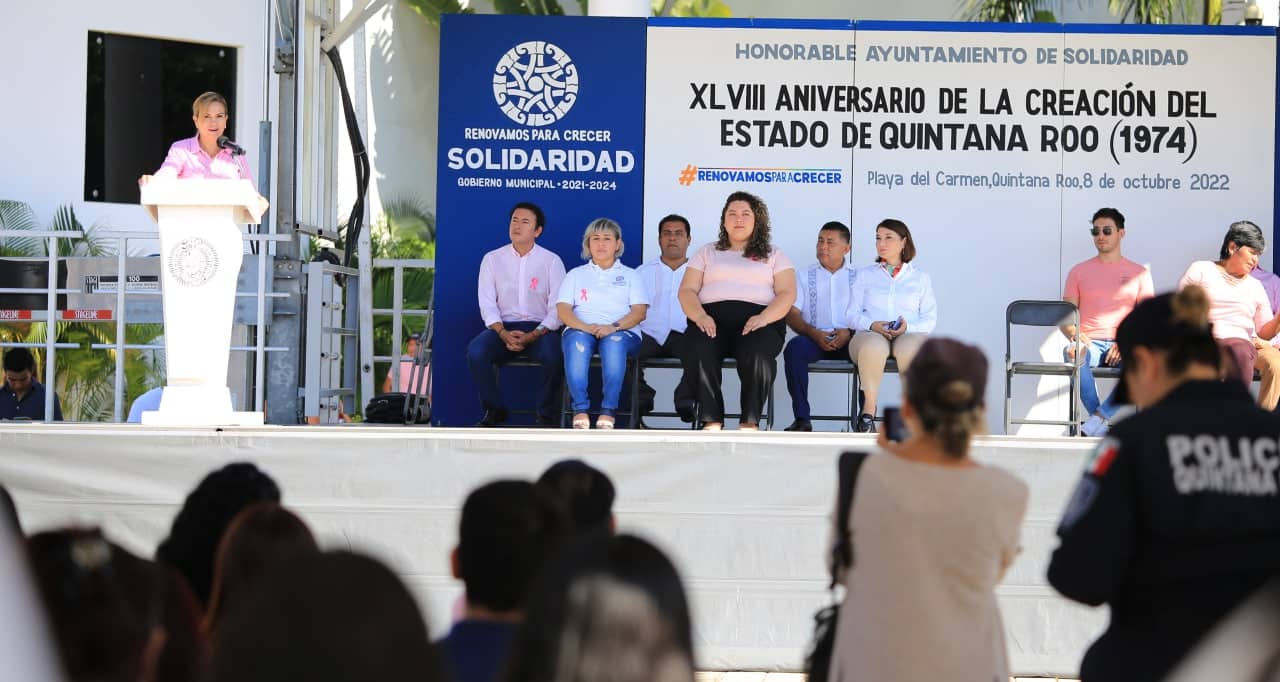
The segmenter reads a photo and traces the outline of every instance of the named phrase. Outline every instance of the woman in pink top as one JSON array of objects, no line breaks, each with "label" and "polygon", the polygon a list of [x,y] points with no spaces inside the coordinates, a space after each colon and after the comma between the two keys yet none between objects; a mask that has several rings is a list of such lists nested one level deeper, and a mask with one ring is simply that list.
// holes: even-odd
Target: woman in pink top
[{"label": "woman in pink top", "polygon": [[1233,362],[1228,364],[1228,371],[1233,369],[1246,386],[1251,386],[1254,368],[1258,369],[1262,380],[1258,402],[1264,409],[1273,410],[1280,399],[1280,352],[1266,343],[1280,331],[1280,316],[1273,316],[1268,297],[1262,284],[1250,275],[1265,247],[1265,239],[1260,229],[1252,222],[1240,221],[1232,224],[1224,238],[1219,261],[1199,261],[1192,263],[1179,281],[1178,289],[1194,284],[1206,289],[1210,302],[1209,316],[1213,334]]},{"label": "woman in pink top", "polygon": [[205,92],[195,99],[192,106],[196,136],[174,142],[159,170],[154,175],[144,175],[139,178],[139,186],[147,184],[153,177],[225,179],[245,179],[252,182],[252,176],[244,159],[242,150],[220,148],[218,140],[225,134],[229,112],[227,101],[223,96],[215,92]]},{"label": "woman in pink top", "polygon": [[699,416],[705,430],[720,430],[724,419],[724,401],[721,389],[721,369],[724,358],[735,358],[741,385],[740,430],[756,430],[776,374],[776,357],[781,351],[785,334],[784,318],[797,296],[794,266],[784,253],[771,246],[768,208],[760,198],[746,192],[735,192],[728,197],[722,211],[718,241],[701,247],[690,260],[677,296],[688,319],[686,334],[688,351],[684,361],[686,375],[694,377]]}]

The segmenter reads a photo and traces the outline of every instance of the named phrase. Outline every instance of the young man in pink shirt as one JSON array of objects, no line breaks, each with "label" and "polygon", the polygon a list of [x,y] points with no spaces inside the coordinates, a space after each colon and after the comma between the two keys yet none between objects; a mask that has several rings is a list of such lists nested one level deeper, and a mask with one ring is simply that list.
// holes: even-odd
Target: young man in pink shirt
[{"label": "young man in pink shirt", "polygon": [[[1100,208],[1093,216],[1090,232],[1098,255],[1074,266],[1067,277],[1062,299],[1077,306],[1080,314],[1080,329],[1068,324],[1064,329],[1069,339],[1082,343],[1085,356],[1082,360],[1080,375],[1080,398],[1089,416],[1081,428],[1086,436],[1104,436],[1117,407],[1109,397],[1104,401],[1100,400],[1092,368],[1099,366],[1119,367],[1119,353],[1114,341],[1118,324],[1140,301],[1154,296],[1153,280],[1149,268],[1122,257],[1121,244],[1125,232],[1124,217],[1116,208]],[[1073,359],[1077,344],[1072,342],[1063,353],[1068,361]]]}]

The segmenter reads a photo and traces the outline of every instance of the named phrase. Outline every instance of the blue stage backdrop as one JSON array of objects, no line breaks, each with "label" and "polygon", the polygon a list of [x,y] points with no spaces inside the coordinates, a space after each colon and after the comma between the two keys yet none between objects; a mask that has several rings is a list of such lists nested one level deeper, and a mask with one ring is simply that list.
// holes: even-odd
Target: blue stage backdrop
[{"label": "blue stage backdrop", "polygon": [[[646,23],[644,19],[470,15],[444,15],[441,34],[437,238],[434,422],[446,426],[468,426],[483,414],[465,362],[465,345],[483,329],[476,296],[476,277],[483,254],[508,242],[509,209],[518,201],[532,201],[543,207],[548,221],[538,244],[559,254],[568,270],[581,264],[581,234],[591,219],[608,216],[621,224],[627,248],[622,261],[635,268],[642,255],[643,173]],[[533,409],[538,370],[503,369],[502,384],[510,409]],[[530,416],[512,417],[512,423],[532,421]]]}]

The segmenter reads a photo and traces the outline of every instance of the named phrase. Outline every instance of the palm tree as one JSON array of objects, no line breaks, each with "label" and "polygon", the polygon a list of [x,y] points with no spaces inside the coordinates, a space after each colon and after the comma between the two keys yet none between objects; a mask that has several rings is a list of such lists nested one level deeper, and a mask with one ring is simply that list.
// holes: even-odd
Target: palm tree
[{"label": "palm tree", "polygon": [[[115,350],[101,351],[91,349],[89,345],[115,343],[115,324],[105,322],[59,321],[54,323],[55,337],[59,343],[77,343],[81,348],[63,350],[58,353],[54,388],[59,393],[65,419],[77,421],[109,421],[112,417],[115,364]],[[80,231],[84,236],[57,240],[58,257],[103,257],[115,255],[110,241],[95,234],[98,225],[86,228],[79,222],[71,205],[58,208],[48,229],[54,231]],[[125,358],[126,404],[150,388],[163,382],[164,366],[161,353],[127,349]],[[34,210],[24,202],[0,199],[0,230],[42,230]],[[44,343],[48,328],[47,322],[10,322],[0,325],[0,342]],[[46,239],[25,237],[0,238],[0,257],[17,258],[44,258],[47,254]],[[163,326],[158,324],[131,324],[126,326],[126,344],[151,344],[163,334]],[[44,364],[43,351],[39,348],[32,348],[38,363]]]},{"label": "palm tree", "polygon": [[[1054,6],[1052,0],[961,0],[961,14],[965,19],[975,21],[1017,22],[1036,21],[1057,21],[1048,7]],[[1109,11],[1123,22],[1154,24],[1168,24],[1180,20],[1188,23],[1193,17],[1193,0],[1107,0]]]}]

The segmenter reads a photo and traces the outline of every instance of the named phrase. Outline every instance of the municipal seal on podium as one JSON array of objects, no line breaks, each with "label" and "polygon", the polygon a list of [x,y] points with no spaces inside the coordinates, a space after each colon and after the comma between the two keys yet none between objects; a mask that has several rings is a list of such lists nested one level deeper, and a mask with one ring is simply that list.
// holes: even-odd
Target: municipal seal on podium
[{"label": "municipal seal on podium", "polygon": [[218,258],[215,250],[209,242],[199,237],[188,237],[178,242],[169,252],[168,265],[169,271],[180,284],[187,287],[200,287],[209,281],[218,270]]}]

